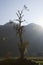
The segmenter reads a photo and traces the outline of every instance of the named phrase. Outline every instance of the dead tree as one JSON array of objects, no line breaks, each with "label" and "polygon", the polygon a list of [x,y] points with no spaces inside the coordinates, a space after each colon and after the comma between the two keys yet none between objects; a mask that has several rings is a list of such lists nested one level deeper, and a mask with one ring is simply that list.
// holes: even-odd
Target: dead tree
[{"label": "dead tree", "polygon": [[16,31],[19,36],[19,41],[18,46],[20,53],[20,55],[21,59],[25,59],[24,58],[25,55],[24,55],[26,47],[27,47],[28,42],[25,42],[24,44],[23,40],[22,35],[23,37],[23,30],[24,26],[21,26],[21,23],[24,22],[22,19],[24,15],[23,14],[23,10],[21,11],[18,10],[18,12],[16,14],[18,18],[18,19],[15,20],[19,22],[19,23],[16,27]]}]

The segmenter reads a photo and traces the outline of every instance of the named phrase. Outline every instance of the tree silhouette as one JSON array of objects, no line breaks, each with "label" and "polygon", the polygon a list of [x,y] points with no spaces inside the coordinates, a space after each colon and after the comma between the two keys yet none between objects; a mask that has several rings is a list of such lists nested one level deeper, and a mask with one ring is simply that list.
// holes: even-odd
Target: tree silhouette
[{"label": "tree silhouette", "polygon": [[16,14],[18,18],[18,19],[15,20],[19,22],[18,26],[17,24],[16,27],[16,31],[19,36],[19,41],[18,46],[20,53],[21,60],[22,59],[24,59],[25,55],[24,56],[25,52],[26,48],[27,48],[28,42],[23,42],[23,37],[22,39],[23,34],[22,36],[23,32],[23,28],[25,27],[20,24],[26,20],[23,21],[22,19],[24,15],[23,14],[23,10],[21,11],[18,10],[18,12]]}]

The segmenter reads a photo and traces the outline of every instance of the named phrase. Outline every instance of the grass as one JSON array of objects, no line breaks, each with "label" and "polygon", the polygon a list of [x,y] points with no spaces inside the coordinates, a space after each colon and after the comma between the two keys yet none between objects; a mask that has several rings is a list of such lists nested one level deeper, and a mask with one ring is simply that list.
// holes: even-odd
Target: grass
[{"label": "grass", "polygon": [[43,65],[43,57],[30,57],[26,59],[32,59],[30,60],[37,62],[35,63],[42,64]]},{"label": "grass", "polygon": [[19,64],[28,65],[30,64],[31,65],[38,65],[40,63],[43,65],[43,58],[41,57],[26,57],[26,59],[22,60],[18,58],[20,57],[11,57],[7,58],[1,58],[0,61],[0,65],[21,65]]}]

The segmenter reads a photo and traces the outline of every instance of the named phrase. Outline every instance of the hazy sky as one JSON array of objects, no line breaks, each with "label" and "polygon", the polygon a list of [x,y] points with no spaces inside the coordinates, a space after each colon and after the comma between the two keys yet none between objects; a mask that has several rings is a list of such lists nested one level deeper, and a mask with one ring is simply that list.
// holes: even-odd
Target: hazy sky
[{"label": "hazy sky", "polygon": [[26,5],[29,9],[29,11],[24,10],[24,18],[22,18],[26,20],[26,23],[34,23],[38,24],[43,25],[43,0],[0,0],[0,26],[1,24],[5,24],[5,23],[10,21],[8,20],[12,20],[18,18],[16,17],[16,13],[18,10],[22,10],[24,5]]}]

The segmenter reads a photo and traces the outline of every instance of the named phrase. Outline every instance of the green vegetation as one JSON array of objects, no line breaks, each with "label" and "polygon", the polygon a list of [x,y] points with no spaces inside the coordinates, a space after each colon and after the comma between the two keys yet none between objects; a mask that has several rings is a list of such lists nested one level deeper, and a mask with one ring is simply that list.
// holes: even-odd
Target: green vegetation
[{"label": "green vegetation", "polygon": [[9,57],[11,58],[4,58],[1,60],[0,61],[0,65],[21,65],[19,64],[24,65],[39,65],[37,63],[31,60],[24,59],[20,60],[20,59],[13,57]]},{"label": "green vegetation", "polygon": [[30,65],[28,64],[33,65],[39,65],[39,64],[43,65],[43,59],[39,57],[40,58],[36,57],[29,57],[22,61],[17,59],[20,59],[17,57],[10,57],[8,58],[4,58],[0,59],[0,65],[20,65],[20,63],[26,65]]}]

